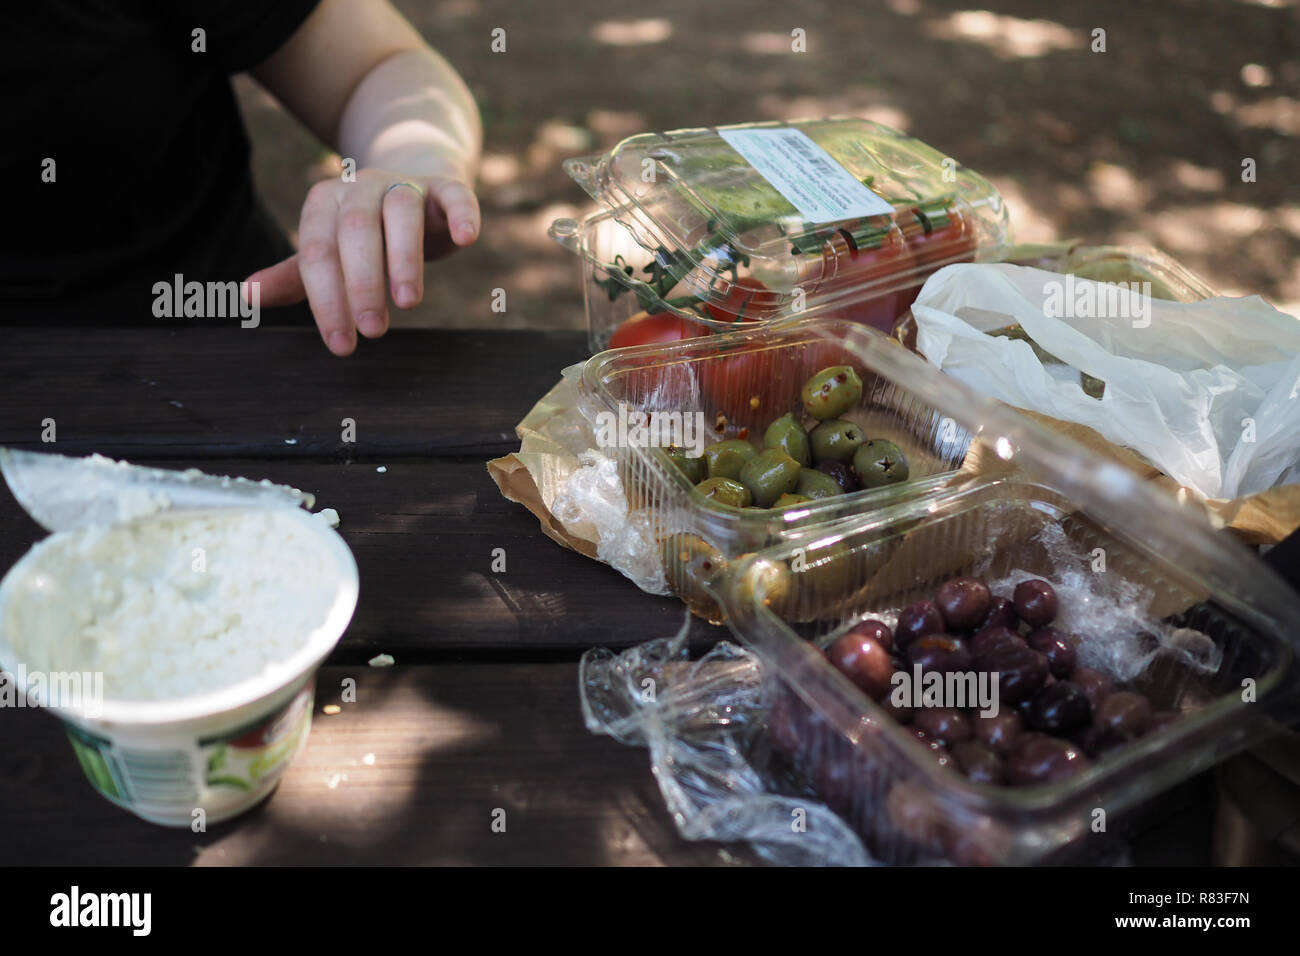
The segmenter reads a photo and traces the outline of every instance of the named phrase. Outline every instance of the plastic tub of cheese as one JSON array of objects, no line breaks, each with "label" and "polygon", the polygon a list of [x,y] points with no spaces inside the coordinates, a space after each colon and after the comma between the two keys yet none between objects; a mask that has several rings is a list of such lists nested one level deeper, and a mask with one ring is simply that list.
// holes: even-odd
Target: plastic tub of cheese
[{"label": "plastic tub of cheese", "polygon": [[154,823],[171,826],[207,825],[235,816],[267,797],[309,734],[316,672],[349,623],[358,595],[357,565],[343,540],[323,522],[297,509],[275,507],[172,511],[132,521],[59,531],[34,545],[0,583],[0,662],[27,704],[46,707],[64,722],[76,756],[93,786],[109,800]]}]

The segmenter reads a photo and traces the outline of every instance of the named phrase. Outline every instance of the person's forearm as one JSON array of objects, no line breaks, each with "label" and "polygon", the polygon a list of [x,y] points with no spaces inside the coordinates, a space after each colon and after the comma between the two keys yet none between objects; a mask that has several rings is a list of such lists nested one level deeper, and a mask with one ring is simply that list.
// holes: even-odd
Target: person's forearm
[{"label": "person's forearm", "polygon": [[342,156],[355,159],[359,167],[373,167],[414,175],[438,175],[455,170],[472,182],[479,158],[482,137],[481,122],[475,102],[461,78],[442,57],[428,47],[401,52],[382,61],[365,76],[350,95],[339,121],[336,147]]}]

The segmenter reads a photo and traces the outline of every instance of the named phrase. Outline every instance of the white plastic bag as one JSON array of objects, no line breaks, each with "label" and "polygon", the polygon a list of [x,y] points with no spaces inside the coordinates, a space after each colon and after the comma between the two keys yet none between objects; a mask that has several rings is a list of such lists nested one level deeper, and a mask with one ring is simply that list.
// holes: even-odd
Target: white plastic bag
[{"label": "white plastic bag", "polygon": [[[1300,320],[1277,311],[1257,296],[1178,303],[1121,293],[1114,285],[1011,264],[957,264],[938,270],[924,285],[913,307],[919,351],[932,363],[982,393],[1021,408],[1089,426],[1114,443],[1131,448],[1174,479],[1208,498],[1232,498],[1300,480]],[[1064,364],[1043,361],[1028,342],[984,333],[1018,324],[1039,349]],[[1106,383],[1100,400],[1087,394],[1080,383],[1079,370]]]}]

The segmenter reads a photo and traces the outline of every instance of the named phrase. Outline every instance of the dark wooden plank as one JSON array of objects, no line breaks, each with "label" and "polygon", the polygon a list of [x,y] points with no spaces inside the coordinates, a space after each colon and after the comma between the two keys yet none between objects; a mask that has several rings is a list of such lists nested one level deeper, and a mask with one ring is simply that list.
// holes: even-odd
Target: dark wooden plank
[{"label": "dark wooden plank", "polygon": [[[41,450],[43,421],[55,420],[58,451],[69,454],[99,453],[132,458],[180,457],[425,455],[474,451],[502,453],[516,446],[513,427],[560,377],[561,368],[587,356],[584,334],[573,332],[396,330],[378,341],[365,341],[355,355],[341,360],[325,351],[314,329],[264,327],[256,329],[7,329],[0,359],[0,443]],[[356,444],[343,444],[341,421],[356,420]]]},{"label": "dark wooden plank", "polygon": [[[504,499],[487,473],[483,459],[430,459],[390,459],[382,474],[375,463],[237,460],[205,463],[214,472],[283,482],[317,494],[318,507],[334,507],[342,516],[340,531],[357,558],[362,586],[358,610],[334,661],[363,661],[382,651],[405,662],[459,655],[543,654],[573,658],[592,645],[625,646],[675,633],[686,615],[677,599],[647,595],[611,568],[562,547],[541,534],[537,520],[520,506]],[[6,490],[0,486],[0,571],[5,570],[44,533],[21,511]],[[729,633],[696,620],[693,640],[707,645]],[[493,549],[504,549],[506,571],[492,572]],[[160,466],[182,468],[203,462],[162,460]]]},{"label": "dark wooden plank", "polygon": [[[327,667],[320,676],[315,722],[309,742],[269,801],[245,816],[202,833],[161,828],[140,821],[99,797],[85,780],[57,721],[47,714],[18,708],[0,712],[0,815],[6,833],[0,843],[0,865],[445,864],[606,865],[717,864],[745,858],[743,848],[689,843],[677,836],[651,774],[647,753],[586,732],[579,711],[576,668],[573,664],[459,665],[383,669]],[[358,679],[357,701],[331,717],[321,713],[345,676]],[[505,809],[506,832],[493,833],[490,824],[495,809]]]}]

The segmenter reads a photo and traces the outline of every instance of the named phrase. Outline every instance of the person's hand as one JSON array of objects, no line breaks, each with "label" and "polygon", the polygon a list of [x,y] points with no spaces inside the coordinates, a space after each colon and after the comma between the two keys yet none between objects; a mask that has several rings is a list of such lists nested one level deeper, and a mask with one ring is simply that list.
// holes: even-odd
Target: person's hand
[{"label": "person's hand", "polygon": [[389,327],[387,291],[398,308],[411,308],[423,299],[423,263],[475,242],[481,225],[478,202],[466,175],[412,176],[376,169],[361,169],[354,181],[330,180],[318,182],[309,190],[300,217],[297,254],[253,274],[245,282],[260,284],[260,306],[287,306],[307,299],[325,344],[334,353],[343,357],[355,350],[357,333],[372,339],[383,335]]}]

